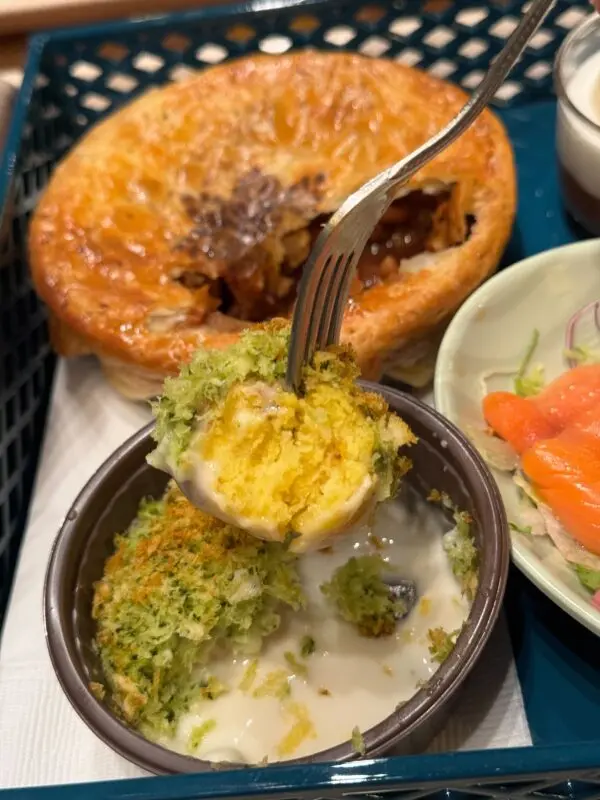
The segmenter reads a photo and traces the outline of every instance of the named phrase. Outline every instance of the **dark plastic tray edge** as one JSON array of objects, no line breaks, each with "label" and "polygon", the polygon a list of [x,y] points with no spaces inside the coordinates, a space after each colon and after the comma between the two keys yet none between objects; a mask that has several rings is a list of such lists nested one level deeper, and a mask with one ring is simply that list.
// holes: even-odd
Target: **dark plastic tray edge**
[{"label": "dark plastic tray edge", "polygon": [[[538,787],[528,787],[529,792],[567,779],[577,772],[577,780],[585,780],[588,770],[596,780],[600,762],[600,742],[589,742],[570,747],[564,744],[403,757],[393,757],[342,764],[273,767],[164,778],[145,778],[59,786],[0,789],[0,795],[7,800],[36,796],[52,800],[73,800],[85,794],[86,800],[121,800],[140,797],[144,800],[196,800],[225,797],[230,798],[286,798],[338,796],[343,786],[354,792],[398,791],[417,790],[492,784],[507,787],[514,782],[539,780]],[[7,208],[22,132],[35,83],[43,49],[48,42],[67,38],[126,32],[141,27],[160,28],[167,19],[175,21],[219,19],[265,11],[318,7],[329,4],[327,0],[256,0],[254,2],[225,6],[211,6],[201,10],[156,16],[144,19],[64,29],[34,35],[29,42],[27,62],[23,82],[14,104],[12,118],[0,160],[0,223]],[[507,797],[516,796],[502,792]]]}]

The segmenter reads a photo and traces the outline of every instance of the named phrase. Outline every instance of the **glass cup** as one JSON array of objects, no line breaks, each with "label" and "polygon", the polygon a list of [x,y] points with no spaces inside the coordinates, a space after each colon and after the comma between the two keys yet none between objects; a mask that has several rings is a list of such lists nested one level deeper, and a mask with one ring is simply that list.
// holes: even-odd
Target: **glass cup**
[{"label": "glass cup", "polygon": [[565,207],[572,217],[591,234],[600,237],[600,15],[592,13],[569,34],[560,49],[554,65],[554,79],[558,99],[556,139],[560,186]]}]

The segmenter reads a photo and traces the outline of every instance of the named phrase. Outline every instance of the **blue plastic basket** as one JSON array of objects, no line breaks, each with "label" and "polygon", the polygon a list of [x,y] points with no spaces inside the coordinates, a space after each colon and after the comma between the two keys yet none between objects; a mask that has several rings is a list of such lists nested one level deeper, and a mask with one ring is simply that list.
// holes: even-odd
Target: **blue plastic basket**
[{"label": "blue plastic basket", "polygon": [[[38,303],[28,277],[25,238],[28,217],[57,160],[95,122],[152,85],[178,79],[188,70],[256,51],[279,53],[291,48],[352,49],[371,55],[396,58],[473,88],[515,24],[520,11],[519,2],[464,0],[329,2],[309,0],[257,0],[246,5],[40,35],[32,39],[26,71],[0,167],[0,551],[0,621],[8,592],[29,502],[55,361],[48,346],[44,308]],[[384,759],[334,766],[284,767],[94,785],[4,791],[3,797],[103,800],[134,797],[146,800],[206,798],[336,798],[352,796],[419,798],[559,798],[585,800],[600,799],[600,642],[574,623],[517,574],[511,577],[506,606],[534,748]],[[518,165],[520,204],[514,234],[504,259],[507,263],[578,238],[560,209],[553,149],[555,107],[551,84],[552,59],[565,34],[590,10],[587,2],[559,1],[495,101],[512,138]]]}]

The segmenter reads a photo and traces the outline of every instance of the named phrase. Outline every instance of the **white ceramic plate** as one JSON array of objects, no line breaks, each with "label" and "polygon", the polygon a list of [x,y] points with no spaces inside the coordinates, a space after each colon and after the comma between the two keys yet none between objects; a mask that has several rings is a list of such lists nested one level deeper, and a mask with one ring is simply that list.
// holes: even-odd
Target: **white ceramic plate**
[{"label": "white ceramic plate", "polygon": [[[496,275],[475,292],[459,310],[447,330],[438,355],[434,386],[436,408],[464,431],[484,426],[480,403],[486,390],[483,376],[491,372],[505,374],[495,378],[487,388],[512,390],[511,372],[518,367],[535,329],[541,334],[533,362],[544,364],[546,380],[550,380],[567,369],[564,359],[564,332],[569,318],[586,304],[600,298],[600,238],[555,249],[529,258]],[[600,635],[600,612],[591,605],[590,597],[547,537],[530,537],[512,532],[512,552],[515,563],[529,579],[559,606],[593,632]],[[492,469],[502,494],[509,520],[519,524],[519,493],[509,474]]]}]

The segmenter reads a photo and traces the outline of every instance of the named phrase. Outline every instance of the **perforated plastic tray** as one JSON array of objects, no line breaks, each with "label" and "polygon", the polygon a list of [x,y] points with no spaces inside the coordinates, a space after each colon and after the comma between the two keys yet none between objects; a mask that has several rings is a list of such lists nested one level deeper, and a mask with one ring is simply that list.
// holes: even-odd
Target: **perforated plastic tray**
[{"label": "perforated plastic tray", "polygon": [[[54,365],[48,344],[44,310],[37,301],[28,278],[25,238],[28,217],[57,160],[94,122],[151,85],[179,79],[189,70],[258,50],[274,54],[298,47],[357,50],[369,55],[396,58],[473,88],[515,24],[520,11],[519,2],[464,0],[330,2],[258,0],[250,4],[36,36],[31,43],[26,74],[0,164],[0,617],[5,603],[28,507]],[[3,792],[3,797],[45,797],[63,800],[137,797],[143,800],[207,798],[336,798],[360,794],[412,798],[568,798],[586,800],[600,799],[600,642],[563,614],[519,575],[511,576],[506,606],[527,714],[535,744],[534,748],[378,760],[344,765],[271,768],[198,776]],[[553,147],[555,105],[552,97],[551,62],[567,31],[590,11],[587,2],[559,1],[495,101],[510,133],[517,159],[520,199],[516,226],[504,260],[506,264],[582,236],[566,219],[559,202]]]}]

